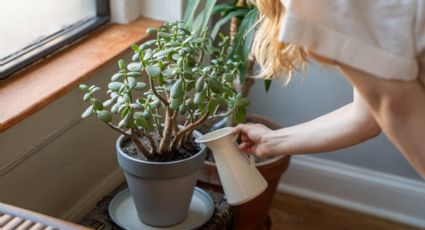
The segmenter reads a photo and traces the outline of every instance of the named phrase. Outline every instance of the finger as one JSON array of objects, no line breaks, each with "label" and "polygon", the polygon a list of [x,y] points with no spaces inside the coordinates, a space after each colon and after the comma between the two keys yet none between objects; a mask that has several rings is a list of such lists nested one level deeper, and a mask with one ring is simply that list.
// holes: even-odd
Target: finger
[{"label": "finger", "polygon": [[250,130],[251,126],[252,125],[244,124],[241,124],[237,125],[235,128],[234,126],[233,133],[246,133]]},{"label": "finger", "polygon": [[252,147],[254,145],[252,143],[248,142],[243,142],[245,143],[241,143],[239,146],[240,149],[247,149]]},{"label": "finger", "polygon": [[270,154],[269,150],[263,145],[257,145],[255,149],[253,149],[255,156],[260,157],[258,158],[263,158],[271,156],[273,154]]},{"label": "finger", "polygon": [[249,136],[245,134],[241,134],[240,137],[242,142],[252,142],[252,141],[249,137]]},{"label": "finger", "polygon": [[241,144],[239,148],[241,152],[248,154],[253,154],[252,147],[254,146],[248,143],[245,144]]}]

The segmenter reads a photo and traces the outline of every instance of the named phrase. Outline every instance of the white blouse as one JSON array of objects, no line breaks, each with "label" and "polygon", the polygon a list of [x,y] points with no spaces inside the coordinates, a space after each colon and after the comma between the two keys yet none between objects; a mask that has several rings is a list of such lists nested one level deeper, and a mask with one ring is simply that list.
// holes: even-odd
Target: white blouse
[{"label": "white blouse", "polygon": [[317,54],[337,61],[380,78],[400,80],[414,80],[420,78],[425,84],[425,0],[281,0],[285,9],[280,36],[280,41],[295,43],[305,47]]}]

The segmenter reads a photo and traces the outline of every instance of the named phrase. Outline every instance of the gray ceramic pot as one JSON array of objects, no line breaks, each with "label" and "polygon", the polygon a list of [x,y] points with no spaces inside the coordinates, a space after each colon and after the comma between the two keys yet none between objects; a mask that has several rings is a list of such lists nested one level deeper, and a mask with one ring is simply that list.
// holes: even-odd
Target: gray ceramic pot
[{"label": "gray ceramic pot", "polygon": [[[120,147],[125,136],[120,136],[116,143],[118,162],[121,167],[124,171],[126,179],[136,207],[139,218],[143,223],[154,226],[168,226],[177,224],[183,221],[187,216],[191,200],[196,183],[199,171],[202,165],[206,155],[206,147],[202,145],[200,151],[195,155],[189,158],[172,162],[151,162],[134,159],[123,152]],[[200,132],[194,132],[195,137],[199,136]]]}]

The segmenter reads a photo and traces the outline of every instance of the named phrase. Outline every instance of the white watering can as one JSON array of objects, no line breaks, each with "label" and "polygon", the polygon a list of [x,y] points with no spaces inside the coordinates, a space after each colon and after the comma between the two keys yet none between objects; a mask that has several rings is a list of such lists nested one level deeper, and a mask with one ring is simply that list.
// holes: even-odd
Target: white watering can
[{"label": "white watering can", "polygon": [[206,144],[208,148],[212,151],[226,198],[228,203],[231,205],[238,205],[246,202],[260,195],[267,187],[267,181],[264,179],[255,166],[254,156],[250,155],[249,160],[245,153],[240,152],[236,142],[238,136],[233,134],[233,127],[226,127],[206,134],[196,139],[195,142]]}]

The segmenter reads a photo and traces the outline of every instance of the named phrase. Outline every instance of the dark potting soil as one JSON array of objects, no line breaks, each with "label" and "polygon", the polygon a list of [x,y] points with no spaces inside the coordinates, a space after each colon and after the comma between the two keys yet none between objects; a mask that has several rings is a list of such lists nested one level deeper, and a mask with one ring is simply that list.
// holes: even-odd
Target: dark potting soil
[{"label": "dark potting soil", "polygon": [[[186,144],[182,146],[175,152],[171,152],[167,154],[156,154],[152,157],[148,158],[139,151],[134,143],[128,138],[122,141],[121,145],[122,151],[131,157],[136,159],[155,162],[163,162],[176,161],[188,158],[194,155],[199,152],[200,148],[198,144],[194,142],[194,138]],[[146,146],[150,146],[148,140],[142,137],[140,139],[142,143]],[[159,140],[159,135],[157,134],[152,136],[155,140]]]}]

